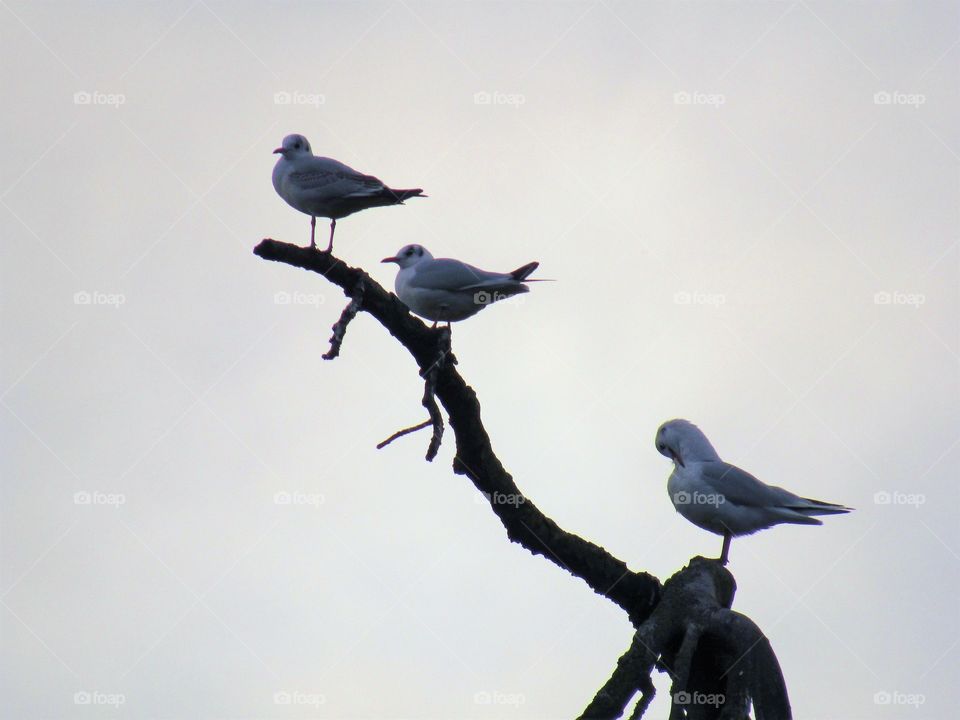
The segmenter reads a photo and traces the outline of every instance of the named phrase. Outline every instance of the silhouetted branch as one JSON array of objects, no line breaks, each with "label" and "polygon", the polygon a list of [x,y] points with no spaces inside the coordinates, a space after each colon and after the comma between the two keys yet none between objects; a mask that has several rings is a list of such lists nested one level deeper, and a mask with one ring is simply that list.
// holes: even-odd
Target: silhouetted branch
[{"label": "silhouetted branch", "polygon": [[751,699],[759,720],[790,720],[791,709],[779,665],[767,640],[754,623],[744,616],[730,610],[736,587],[733,577],[718,561],[697,557],[664,584],[661,600],[655,610],[637,629],[629,649],[619,660],[616,669],[581,716],[585,718],[619,718],[637,692],[644,693],[631,717],[641,717],[650,701],[646,688],[651,686],[651,674],[655,667],[672,676],[670,720],[717,720],[721,718],[746,719]]},{"label": "silhouetted branch", "polygon": [[425,428],[431,426],[433,422],[432,419],[428,419],[420,424],[399,430],[383,441],[376,445],[376,449],[382,449],[398,438]]},{"label": "silhouetted branch", "polygon": [[339,319],[332,327],[333,334],[330,339],[330,348],[327,353],[323,354],[322,358],[326,360],[332,360],[338,356],[348,325],[353,319],[361,307],[365,286],[362,279],[356,283],[351,293],[351,299],[347,306],[343,310]]},{"label": "silhouetted branch", "polygon": [[457,363],[451,352],[451,333],[449,327],[440,328],[439,352],[435,361],[426,369],[420,372],[425,381],[424,393],[421,404],[427,409],[433,427],[433,431],[425,458],[428,462],[435,458],[440,446],[444,429],[443,418],[435,399],[436,384],[439,373],[448,361]]},{"label": "silhouetted branch", "polygon": [[[648,573],[631,571],[626,564],[599,546],[559,527],[522,494],[495,454],[481,419],[480,401],[456,370],[456,359],[450,351],[450,332],[445,328],[431,328],[409,313],[405,305],[361,270],[347,266],[331,254],[267,239],[253,250],[260,257],[316,272],[340,287],[353,299],[339,322],[341,342],[349,310],[369,313],[411,353],[425,382],[423,404],[430,412],[433,434],[426,459],[435,456],[444,427],[436,397],[446,411],[456,442],[453,471],[467,476],[488,501],[510,539],[583,580],[595,592],[623,608],[636,630],[630,647],[619,660],[616,669],[584,712],[583,718],[619,718],[637,693],[642,694],[631,717],[641,717],[655,694],[650,674],[656,668],[672,674],[673,717],[706,720],[745,717],[751,699],[759,720],[790,720],[790,707],[779,666],[767,640],[751,620],[730,610],[736,585],[732,575],[716,561],[696,558],[663,586]],[[693,700],[679,708],[679,693],[688,693]],[[381,446],[428,423],[396,433]],[[725,698],[718,704],[709,704],[719,696]],[[693,701],[708,695],[706,703]]]}]

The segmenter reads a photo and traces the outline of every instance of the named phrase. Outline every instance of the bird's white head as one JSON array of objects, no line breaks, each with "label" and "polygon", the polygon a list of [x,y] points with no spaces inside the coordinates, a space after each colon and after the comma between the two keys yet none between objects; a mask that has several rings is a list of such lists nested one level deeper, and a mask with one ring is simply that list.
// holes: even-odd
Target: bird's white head
[{"label": "bird's white head", "polygon": [[688,462],[699,462],[720,461],[719,455],[701,430],[688,420],[680,419],[674,419],[662,424],[658,430],[655,441],[657,450],[662,454],[671,459],[683,468]]},{"label": "bird's white head", "polygon": [[401,269],[405,269],[425,260],[433,259],[432,254],[425,248],[418,244],[409,244],[400,249],[395,256],[385,258],[380,262],[389,263],[396,263]]},{"label": "bird's white head", "polygon": [[285,158],[291,158],[300,155],[312,155],[312,149],[309,142],[303,135],[297,134],[291,134],[284,137],[281,147],[277,148],[272,152],[275,154],[280,154]]}]

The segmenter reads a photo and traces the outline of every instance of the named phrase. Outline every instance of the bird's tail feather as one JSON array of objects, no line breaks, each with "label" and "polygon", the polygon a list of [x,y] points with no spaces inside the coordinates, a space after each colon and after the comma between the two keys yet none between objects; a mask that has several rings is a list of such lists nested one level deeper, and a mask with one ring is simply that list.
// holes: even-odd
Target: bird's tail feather
[{"label": "bird's tail feather", "polygon": [[808,516],[842,514],[850,512],[854,508],[849,508],[839,504],[829,503],[808,498],[803,498],[809,505],[791,507],[790,509]]},{"label": "bird's tail feather", "polygon": [[385,188],[386,192],[393,196],[400,203],[412,197],[429,197],[423,194],[423,190],[419,188],[413,189],[403,189]]},{"label": "bird's tail feather", "polygon": [[511,272],[510,274],[513,279],[517,281],[525,281],[530,274],[539,267],[539,262],[535,261],[524,265]]}]

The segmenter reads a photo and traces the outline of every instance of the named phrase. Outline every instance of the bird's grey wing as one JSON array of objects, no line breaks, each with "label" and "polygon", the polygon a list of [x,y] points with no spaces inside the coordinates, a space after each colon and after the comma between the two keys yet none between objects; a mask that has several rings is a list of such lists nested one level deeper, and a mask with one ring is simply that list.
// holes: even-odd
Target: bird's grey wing
[{"label": "bird's grey wing", "polygon": [[457,260],[441,258],[417,266],[410,283],[411,286],[452,291],[467,291],[484,288],[492,288],[499,287],[508,281],[513,281],[508,275],[484,271]]},{"label": "bird's grey wing", "polygon": [[754,507],[779,507],[788,508],[805,506],[809,502],[782,488],[767,485],[749,473],[732,464],[721,461],[701,463],[703,478],[715,493],[722,494],[728,502],[743,506]]},{"label": "bird's grey wing", "polygon": [[374,195],[384,191],[385,185],[375,177],[363,174],[338,161],[329,158],[315,157],[301,164],[288,175],[288,182],[302,192],[308,192],[330,197]]}]

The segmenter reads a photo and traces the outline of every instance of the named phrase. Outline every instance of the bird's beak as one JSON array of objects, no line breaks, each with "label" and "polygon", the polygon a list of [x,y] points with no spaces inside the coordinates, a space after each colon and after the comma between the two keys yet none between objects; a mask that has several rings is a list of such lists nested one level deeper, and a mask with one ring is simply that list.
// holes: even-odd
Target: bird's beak
[{"label": "bird's beak", "polygon": [[283,148],[277,148],[272,151],[273,154],[282,154],[283,152]]},{"label": "bird's beak", "polygon": [[672,457],[675,461],[680,467],[686,467],[681,456],[678,452],[671,449],[670,452]]},{"label": "bird's beak", "polygon": [[381,263],[397,263],[399,262],[399,258],[395,257],[382,258]]}]

